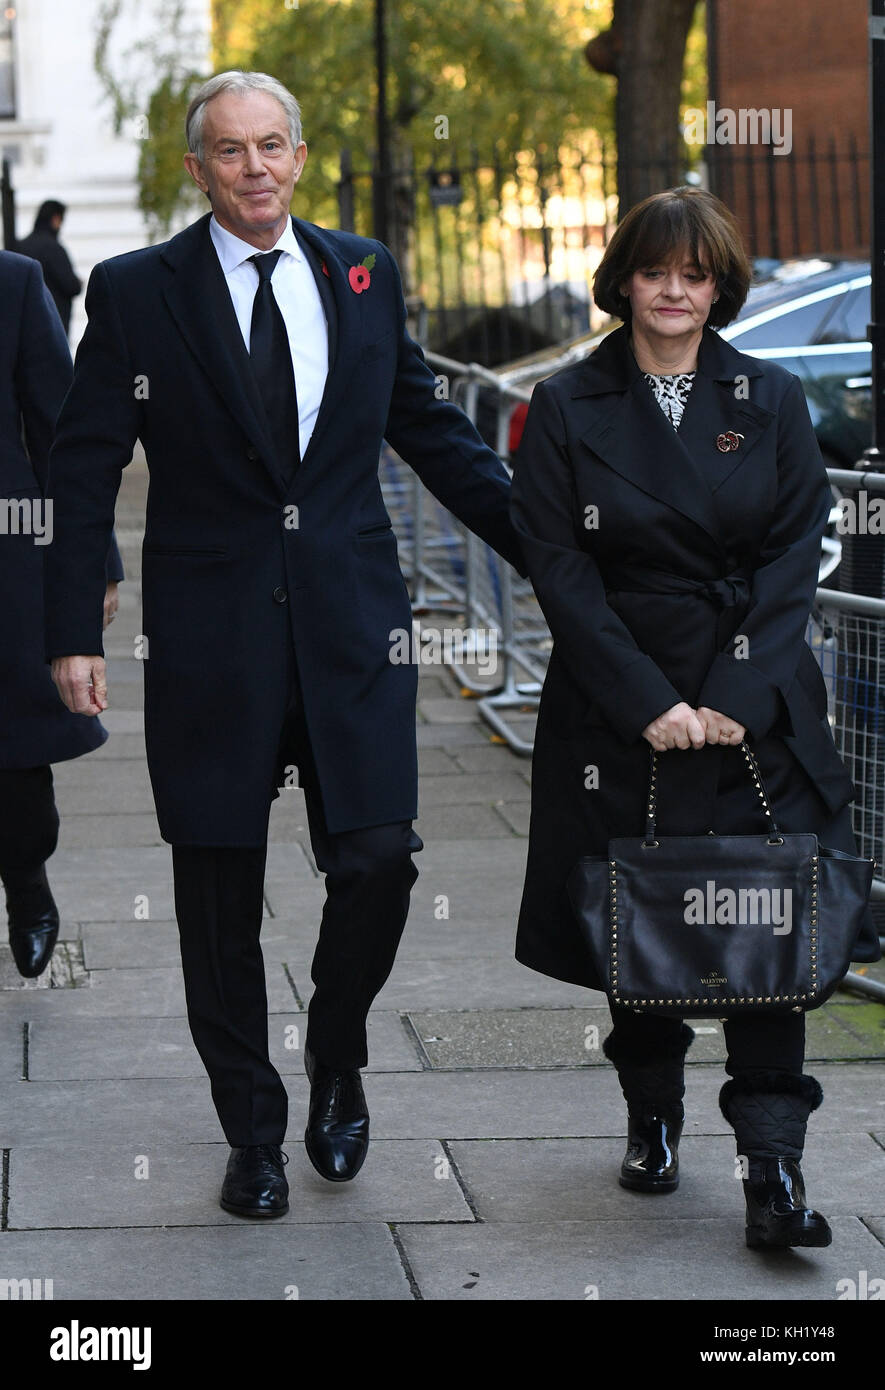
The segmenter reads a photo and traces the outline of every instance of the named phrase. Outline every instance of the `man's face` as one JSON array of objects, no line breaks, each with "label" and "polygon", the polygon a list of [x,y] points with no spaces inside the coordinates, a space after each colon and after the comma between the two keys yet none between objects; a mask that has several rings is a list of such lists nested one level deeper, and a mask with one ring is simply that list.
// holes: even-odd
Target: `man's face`
[{"label": "man's face", "polygon": [[185,166],[199,188],[208,195],[217,221],[226,229],[261,250],[270,249],[283,231],[296,181],[300,176],[308,153],[303,141],[293,150],[285,112],[276,98],[265,92],[251,91],[243,93],[223,92],[208,102],[204,111],[202,164],[193,153],[184,156]]}]

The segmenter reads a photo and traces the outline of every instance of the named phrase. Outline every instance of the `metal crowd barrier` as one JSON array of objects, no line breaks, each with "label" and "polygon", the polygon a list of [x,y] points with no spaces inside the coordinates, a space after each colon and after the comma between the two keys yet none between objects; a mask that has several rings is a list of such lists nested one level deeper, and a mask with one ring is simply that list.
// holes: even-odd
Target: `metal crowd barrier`
[{"label": "metal crowd barrier", "polygon": [[[528,579],[523,581],[507,563],[447,512],[412,474],[410,516],[401,514],[401,478],[408,470],[388,449],[382,459],[382,490],[397,532],[404,573],[411,584],[414,613],[458,614],[465,630],[495,643],[495,675],[492,683],[482,678],[475,662],[453,661],[451,666],[465,693],[478,698],[478,709],[496,733],[520,754],[531,755],[532,743],[506,717],[508,713],[532,713],[536,708],[552,641]],[[426,359],[440,381],[440,390],[484,430],[485,436],[508,468],[510,415],[517,402],[529,402],[531,391],[503,385],[495,374],[478,364],[466,364],[429,352]]]},{"label": "metal crowd barrier", "polygon": [[[411,587],[414,614],[457,614],[466,632],[483,633],[497,645],[494,683],[480,679],[474,663],[455,661],[449,663],[465,694],[476,697],[479,713],[498,737],[520,755],[532,755],[531,719],[537,707],[553,641],[530,583],[455,519],[386,446],[381,463],[382,491],[397,534],[402,568]],[[819,588],[807,638],[827,682],[830,718],[838,749],[847,762],[858,791],[852,814],[861,854],[885,866],[885,600]],[[517,402],[529,402],[531,391],[502,383],[496,374],[477,364],[464,364],[428,351],[425,358],[440,380],[440,389],[463,408],[509,469],[510,416]],[[827,473],[838,494],[869,484],[885,491],[885,476],[833,469]],[[885,986],[850,975],[845,983],[885,1002]],[[821,576],[829,575],[839,546],[832,538],[825,546]],[[885,877],[874,880],[873,902],[885,904]]]}]

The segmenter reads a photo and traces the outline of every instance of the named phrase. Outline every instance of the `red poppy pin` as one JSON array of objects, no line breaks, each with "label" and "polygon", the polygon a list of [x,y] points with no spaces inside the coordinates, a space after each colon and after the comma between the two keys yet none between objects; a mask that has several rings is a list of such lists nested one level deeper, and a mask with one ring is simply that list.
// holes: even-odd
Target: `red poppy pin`
[{"label": "red poppy pin", "polygon": [[744,435],[730,430],[718,435],[716,441],[717,448],[723,453],[737,450]]},{"label": "red poppy pin", "polygon": [[352,290],[358,294],[369,288],[371,281],[370,273],[376,261],[376,254],[370,254],[360,263],[350,268],[348,272],[349,283]]}]

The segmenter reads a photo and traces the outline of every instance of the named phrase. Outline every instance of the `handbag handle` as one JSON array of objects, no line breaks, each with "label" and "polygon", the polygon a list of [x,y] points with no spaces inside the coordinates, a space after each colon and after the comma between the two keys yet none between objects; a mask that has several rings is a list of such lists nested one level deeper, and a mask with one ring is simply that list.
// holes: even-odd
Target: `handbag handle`
[{"label": "handbag handle", "polygon": [[[776,823],[773,810],[765,789],[758,764],[745,739],[740,745],[762,805],[765,815],[770,821],[768,844],[783,844],[783,839]],[[659,843],[656,837],[656,821],[657,813],[656,792],[657,752],[651,747],[649,792],[647,805],[646,826],[643,848],[649,849],[658,847]]]}]

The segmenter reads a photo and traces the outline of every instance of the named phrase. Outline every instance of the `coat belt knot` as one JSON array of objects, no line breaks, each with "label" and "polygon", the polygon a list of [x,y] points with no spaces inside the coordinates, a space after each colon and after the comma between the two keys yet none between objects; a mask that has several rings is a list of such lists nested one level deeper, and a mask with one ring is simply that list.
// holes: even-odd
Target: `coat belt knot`
[{"label": "coat belt knot", "polygon": [[750,576],[748,572],[738,570],[724,577],[700,582],[700,589],[720,611],[747,604],[750,596]]},{"label": "coat belt knot", "polygon": [[606,571],[605,582],[607,591],[663,594],[695,594],[708,599],[719,612],[749,604],[752,571],[741,568],[719,578],[699,579],[638,566],[626,566],[622,569],[611,568]]}]

